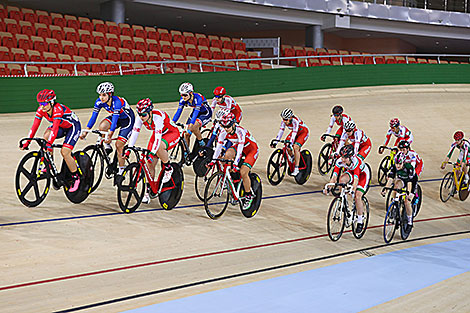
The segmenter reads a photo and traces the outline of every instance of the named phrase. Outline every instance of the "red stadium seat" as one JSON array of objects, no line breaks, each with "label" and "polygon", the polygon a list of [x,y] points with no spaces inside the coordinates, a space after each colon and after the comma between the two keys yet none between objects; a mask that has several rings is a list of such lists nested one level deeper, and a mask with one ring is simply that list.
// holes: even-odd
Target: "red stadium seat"
[{"label": "red stadium seat", "polygon": [[36,35],[44,38],[48,38],[51,36],[51,32],[47,25],[42,23],[38,23],[34,24]]},{"label": "red stadium seat", "polygon": [[47,26],[52,24],[52,18],[47,11],[36,10],[36,14],[38,17],[38,23],[44,24]]},{"label": "red stadium seat", "polygon": [[92,44],[94,42],[92,37],[90,31],[82,29],[80,29],[79,28],[78,33],[80,39],[80,43],[81,42],[89,44]]},{"label": "red stadium seat", "polygon": [[293,46],[294,52],[296,57],[297,56],[305,56],[307,55],[304,47],[300,46]]},{"label": "red stadium seat", "polygon": [[[79,72],[86,71],[86,72],[90,71],[90,65],[88,64],[78,64],[77,67],[77,71],[81,71]],[[86,62],[86,58],[82,56],[73,56],[72,59],[75,62]]]},{"label": "red stadium seat", "polygon": [[385,63],[388,64],[395,64],[397,63],[395,57],[393,56],[385,56]]},{"label": "red stadium seat", "polygon": [[[49,62],[58,62],[58,59],[55,53],[47,52],[43,52],[43,57],[44,61]],[[62,65],[56,64],[49,64],[48,66],[56,69],[60,67]]]},{"label": "red stadium seat", "polygon": [[6,26],[2,19],[0,17],[0,32],[5,32],[6,30]]},{"label": "red stadium seat", "polygon": [[18,64],[7,64],[7,68],[9,69],[10,75],[20,75],[20,76],[24,75],[24,72],[23,67]]},{"label": "red stadium seat", "polygon": [[158,65],[146,64],[148,65],[145,65],[146,70],[147,74],[161,74],[161,67]]},{"label": "red stadium seat", "polygon": [[69,41],[75,42],[80,41],[79,36],[77,32],[74,28],[66,27],[64,27],[63,30],[65,35],[65,39]]},{"label": "red stadium seat", "polygon": [[31,23],[32,22],[26,21],[19,21],[19,26],[22,34],[29,36],[33,36],[36,34],[35,27],[34,29]]},{"label": "red stadium seat", "polygon": [[[122,48],[126,48],[130,50],[135,48],[133,47],[135,47],[131,37],[126,35],[120,35],[119,38],[120,38],[121,46]],[[131,29],[129,28],[122,28],[125,29]]]},{"label": "red stadium seat", "polygon": [[221,36],[220,38],[222,45],[222,49],[227,49],[234,50],[234,45],[231,39],[232,38]]},{"label": "red stadium seat", "polygon": [[56,72],[54,68],[42,66],[40,68],[40,74],[43,75],[52,76],[56,74]]},{"label": "red stadium seat", "polygon": [[91,44],[89,46],[92,52],[92,57],[95,58],[104,59],[106,58],[106,54],[103,47],[101,45]]},{"label": "red stadium seat", "polygon": [[423,58],[418,58],[417,60],[418,64],[427,64],[428,62],[428,60]]},{"label": "red stadium seat", "polygon": [[7,6],[6,9],[8,13],[9,18],[18,21],[23,20],[23,15],[19,8],[14,6]]},{"label": "red stadium seat", "polygon": [[12,34],[8,32],[0,32],[0,40],[1,46],[11,48],[15,48],[17,47],[17,43],[16,38],[14,38]]},{"label": "red stadium seat", "polygon": [[173,42],[173,46],[174,52],[172,53],[179,55],[186,55],[186,50],[183,44],[184,43],[178,42]]},{"label": "red stadium seat", "polygon": [[121,43],[120,40],[117,35],[110,33],[106,33],[105,35],[107,39],[107,46],[112,46],[116,48],[120,48],[121,47]]},{"label": "red stadium seat", "polygon": [[375,56],[375,60],[376,64],[385,64],[385,58],[381,56],[377,56],[376,58]]},{"label": "red stadium seat", "polygon": [[416,64],[417,62],[416,58],[412,57],[408,57],[408,63],[411,64]]},{"label": "red stadium seat", "polygon": [[147,51],[145,52],[147,60],[150,61],[159,61],[162,59],[160,58],[158,53],[153,51]]},{"label": "red stadium seat", "polygon": [[82,56],[86,58],[88,58],[92,56],[92,52],[88,44],[79,42],[76,42],[75,44],[77,49],[78,55]]},{"label": "red stadium seat", "polygon": [[146,43],[144,38],[140,37],[133,37],[134,45],[135,49],[137,50],[141,50],[143,51],[147,50],[147,43]]},{"label": "red stadium seat", "polygon": [[3,5],[0,4],[0,19],[3,19],[8,17],[8,14],[6,10],[3,6]]},{"label": "red stadium seat", "polygon": [[321,65],[320,63],[320,59],[318,58],[309,58],[308,61],[309,67],[315,66],[319,66]]},{"label": "red stadium seat", "polygon": [[320,61],[320,65],[332,65],[331,61],[326,58],[321,58]]},{"label": "red stadium seat", "polygon": [[204,46],[208,47],[210,46],[210,42],[206,35],[205,34],[201,34],[197,33],[195,34],[197,41],[197,45],[200,46]]},{"label": "red stadium seat", "polygon": [[188,56],[192,56],[197,58],[199,54],[199,53],[195,45],[194,44],[190,44],[186,43],[185,45],[186,55]]},{"label": "red stadium seat", "polygon": [[66,27],[66,22],[62,14],[56,13],[50,13],[50,15],[52,19],[52,24],[60,27],[61,28]]},{"label": "red stadium seat", "polygon": [[395,57],[396,63],[399,64],[405,64],[407,63],[405,57],[400,56],[396,56],[398,57]]},{"label": "red stadium seat", "polygon": [[80,28],[82,30],[86,30],[91,33],[94,29],[94,27],[89,18],[83,17],[78,17],[78,21],[80,25],[79,29]]},{"label": "red stadium seat", "polygon": [[355,64],[364,64],[364,57],[360,54],[362,53],[358,52],[352,51],[351,54],[354,55],[352,59],[352,62]]},{"label": "red stadium seat", "polygon": [[132,25],[133,35],[131,36],[136,37],[138,37],[143,39],[147,38],[147,35],[145,30],[143,26],[139,25]]},{"label": "red stadium seat", "polygon": [[249,63],[252,64],[250,63],[255,63],[261,66],[261,61],[256,59],[259,59],[258,53],[253,51],[251,51],[247,53],[249,59],[253,59],[254,60],[250,60]]},{"label": "red stadium seat", "polygon": [[216,47],[220,49],[222,49],[222,42],[218,36],[213,35],[209,35],[208,37],[210,44],[211,47]]},{"label": "red stadium seat", "polygon": [[147,48],[149,51],[153,51],[159,53],[161,51],[159,43],[156,40],[152,39],[146,39]]},{"label": "red stadium seat", "polygon": [[133,37],[133,31],[129,24],[123,23],[119,23],[118,25],[120,29],[120,35],[129,36],[129,37]]},{"label": "red stadium seat", "polygon": [[210,47],[209,49],[211,52],[213,60],[214,59],[223,59],[223,56],[221,50],[217,47]]},{"label": "red stadium seat", "polygon": [[119,53],[115,47],[106,46],[104,47],[106,54],[106,59],[108,59],[114,61],[120,61],[120,55]]},{"label": "red stadium seat", "polygon": [[198,45],[197,40],[194,34],[190,32],[183,32],[183,35],[185,39],[185,43],[188,44],[194,44],[192,45],[196,46]]},{"label": "red stadium seat", "polygon": [[172,41],[171,36],[167,29],[158,28],[157,31],[159,35],[159,40],[162,41],[166,41],[170,42]]},{"label": "red stadium seat", "polygon": [[146,57],[143,51],[134,49],[131,52],[134,58],[134,61],[146,61]]},{"label": "red stadium seat", "polygon": [[173,47],[169,41],[164,41],[160,40],[159,43],[159,44],[161,48],[161,52],[171,54],[169,55],[173,54],[174,49],[173,48]]},{"label": "red stadium seat", "polygon": [[232,41],[234,44],[234,49],[237,50],[246,51],[246,45],[242,40],[237,38],[233,38]]},{"label": "red stadium seat", "polygon": [[23,15],[23,21],[27,21],[31,23],[32,24],[36,23],[38,20],[38,18],[36,14],[33,9],[22,8],[21,11]]},{"label": "red stadium seat", "polygon": [[26,68],[28,75],[29,76],[38,76],[40,73],[39,68],[36,66],[31,65],[27,65]]},{"label": "red stadium seat", "polygon": [[62,40],[61,42],[62,48],[62,52],[63,54],[67,54],[73,56],[73,55],[77,55],[77,49],[73,42],[71,41],[66,40]]},{"label": "red stadium seat", "polygon": [[[327,52],[328,55],[331,55],[330,59],[329,57],[328,59],[333,62],[334,61],[340,62],[341,64],[341,57],[335,55],[340,55],[340,51],[339,53],[338,50],[334,49],[328,49]],[[342,60],[344,61],[348,61],[348,59],[349,59],[353,60],[349,57],[347,57]],[[345,54],[350,54],[348,53],[342,53]],[[320,54],[323,55],[325,54]]]},{"label": "red stadium seat", "polygon": [[77,30],[80,28],[80,24],[76,16],[68,15],[64,15],[64,18],[66,22],[66,26],[73,29]]},{"label": "red stadium seat", "polygon": [[231,49],[222,49],[222,54],[223,52],[224,59],[236,59],[236,55],[234,53]]},{"label": "red stadium seat", "polygon": [[[184,72],[186,72],[188,68],[188,64],[186,63],[174,63],[173,69],[178,68],[183,69]],[[185,57],[181,55],[175,54],[173,54],[172,57],[173,60],[181,61],[185,61]]]},{"label": "red stadium seat", "polygon": [[[113,34],[117,36],[120,35],[120,30],[117,24],[118,23],[107,21],[105,23],[107,27],[107,33]],[[96,29],[96,24],[95,26],[95,31]]]},{"label": "red stadium seat", "polygon": [[198,46],[199,54],[199,58],[207,59],[211,59],[212,56],[210,51],[208,47],[206,46]]},{"label": "red stadium seat", "polygon": [[58,68],[56,70],[56,74],[59,75],[71,75],[71,71],[67,70],[69,69],[64,69]]},{"label": "red stadium seat", "polygon": [[93,19],[92,18],[92,22],[94,31],[100,32],[104,34],[105,32],[106,34],[108,29],[107,26],[103,20]]},{"label": "red stadium seat", "polygon": [[239,50],[235,50],[235,55],[237,59],[246,59],[248,58],[246,52],[244,51]]},{"label": "red stadium seat", "polygon": [[46,43],[47,48],[48,46],[48,51],[57,54],[62,53],[62,47],[58,40],[54,38],[47,38],[45,39]]},{"label": "red stadium seat", "polygon": [[28,61],[28,58],[24,50],[25,49],[15,48],[11,48],[10,50],[13,56],[13,60],[16,61]]},{"label": "red stadium seat", "polygon": [[[105,64],[106,72],[112,72],[109,74],[119,74],[119,68],[117,64]],[[112,62],[112,60],[102,60],[105,62]]]},{"label": "red stadium seat", "polygon": [[9,69],[6,64],[0,64],[0,76],[5,76],[10,75],[10,73]]},{"label": "red stadium seat", "polygon": [[[189,63],[188,67],[189,66],[191,70],[191,72],[200,72],[200,67],[198,63]],[[191,56],[187,56],[186,59],[188,61],[197,61],[198,59],[197,57]]]},{"label": "red stadium seat", "polygon": [[7,18],[3,19],[4,22],[6,27],[6,31],[9,32],[14,35],[14,34],[21,33],[21,31],[20,27],[18,23],[15,19]]},{"label": "red stadium seat", "polygon": [[291,57],[295,56],[295,51],[292,46],[288,45],[281,45],[281,55],[284,57]]},{"label": "red stadium seat", "polygon": [[44,61],[44,60],[40,52],[39,51],[31,50],[27,50],[26,53],[29,59],[29,61],[36,62],[40,62]]},{"label": "red stadium seat", "polygon": [[0,61],[12,61],[12,56],[8,47],[0,46]]},{"label": "red stadium seat", "polygon": [[[91,72],[96,73],[102,73],[106,71],[106,68],[104,64],[91,64]],[[88,58],[88,62],[101,62],[102,60],[98,58],[94,58],[90,57]]]},{"label": "red stadium seat", "polygon": [[60,41],[65,39],[65,34],[63,30],[60,26],[54,25],[50,25],[49,28],[51,32],[51,37],[56,39]]},{"label": "red stadium seat", "polygon": [[94,31],[92,32],[93,42],[95,44],[97,44],[102,46],[106,46],[107,44],[107,40],[102,32]]},{"label": "red stadium seat", "polygon": [[29,36],[21,34],[15,34],[15,35],[17,42],[17,47],[26,50],[33,49],[33,44]]},{"label": "red stadium seat", "polygon": [[185,39],[180,31],[175,30],[171,30],[170,35],[171,33],[172,41],[175,42],[179,42],[183,44],[185,43]]},{"label": "red stadium seat", "polygon": [[249,69],[252,70],[257,70],[261,69],[261,65],[260,65],[256,63],[249,63]]},{"label": "red stadium seat", "polygon": [[[69,55],[63,54],[59,54],[57,55],[59,62],[72,62],[72,57]],[[62,64],[59,66],[63,69],[67,69],[73,73],[74,71],[74,65],[72,64]]]},{"label": "red stadium seat", "polygon": [[315,49],[311,47],[305,47],[305,49],[307,56],[316,56]]},{"label": "red stadium seat", "polygon": [[118,50],[120,55],[121,61],[134,61],[133,58],[133,57],[129,49],[125,48],[119,48]]},{"label": "red stadium seat", "polygon": [[146,38],[151,39],[158,41],[159,39],[158,33],[155,28],[151,27],[145,27],[144,29],[146,33]]}]

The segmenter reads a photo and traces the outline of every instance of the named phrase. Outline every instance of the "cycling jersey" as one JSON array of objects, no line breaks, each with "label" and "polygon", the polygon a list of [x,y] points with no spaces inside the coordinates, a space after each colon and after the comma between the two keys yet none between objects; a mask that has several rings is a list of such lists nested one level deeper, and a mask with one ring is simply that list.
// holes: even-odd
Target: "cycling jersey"
[{"label": "cycling jersey", "polygon": [[134,113],[130,107],[128,103],[124,98],[116,96],[112,96],[111,107],[107,103],[101,102],[100,98],[96,99],[92,115],[87,125],[87,128],[91,129],[95,124],[99,113],[102,108],[106,110],[107,112],[112,113],[112,116],[107,118],[111,124],[110,131],[114,132],[118,125],[119,120],[126,121],[124,120],[129,120],[130,123],[125,123],[124,122],[125,126],[130,125],[128,133],[123,136],[127,141],[128,135],[132,129],[135,119]]},{"label": "cycling jersey", "polygon": [[412,190],[409,192],[415,193],[416,186],[418,181],[418,175],[417,175],[414,167],[409,163],[404,163],[403,169],[399,170],[397,169],[395,164],[393,164],[388,173],[388,177],[394,179],[396,178],[402,180],[405,185],[406,186],[408,182],[412,182]]},{"label": "cycling jersey", "polygon": [[394,132],[393,128],[389,129],[386,135],[386,140],[385,138],[384,146],[387,146],[390,140],[392,135],[396,136],[397,138],[395,142],[394,146],[398,146],[397,145],[400,141],[405,140],[412,144],[414,138],[410,130],[405,127],[406,126],[401,125],[399,127],[398,125],[399,130],[398,132]]},{"label": "cycling jersey", "polygon": [[227,140],[232,142],[231,148],[236,149],[236,156],[234,160],[234,164],[239,164],[243,153],[245,156],[245,163],[251,167],[253,166],[258,156],[258,147],[256,141],[252,135],[247,130],[240,126],[235,125],[235,133],[230,134],[224,129],[221,130],[218,139],[217,146],[215,150],[213,158],[217,159],[221,153],[223,144]]},{"label": "cycling jersey", "polygon": [[184,101],[183,97],[180,98],[178,109],[173,117],[173,122],[177,122],[182,114],[184,107],[188,106],[193,108],[191,115],[186,124],[195,124],[195,123],[199,117],[199,122],[202,126],[209,122],[210,118],[212,115],[212,110],[204,96],[199,93],[194,92],[192,101]]},{"label": "cycling jersey", "polygon": [[218,104],[217,99],[218,98],[213,98],[211,106],[212,111],[214,111],[216,107],[217,103],[220,107],[220,109],[226,109],[228,110],[235,115],[235,116],[237,123],[240,123],[242,118],[242,111],[240,107],[232,97],[228,95],[224,95],[224,101],[222,104]]},{"label": "cycling jersey", "polygon": [[44,112],[40,106],[37,110],[35,118],[31,129],[28,135],[29,138],[33,138],[37,131],[43,118],[52,123],[50,136],[48,140],[49,144],[52,144],[56,138],[60,138],[67,134],[67,137],[63,145],[64,146],[72,149],[76,143],[81,130],[81,126],[78,118],[75,113],[66,106],[59,103],[56,103],[53,107],[52,115],[50,115],[46,112]]},{"label": "cycling jersey", "polygon": [[358,180],[357,188],[363,192],[367,189],[370,179],[370,173],[369,168],[362,159],[355,156],[351,157],[351,161],[350,165],[348,165],[342,161],[341,157],[336,161],[335,166],[333,173],[339,175],[341,168],[344,168],[346,172],[345,172],[349,177],[349,183],[351,183],[355,180]]},{"label": "cycling jersey", "polygon": [[309,130],[307,126],[303,122],[299,117],[293,116],[290,124],[286,124],[284,120],[281,121],[280,129],[276,139],[279,140],[281,139],[284,133],[286,127],[291,130],[291,132],[286,139],[290,141],[292,145],[296,143],[300,146],[302,146],[308,138]]},{"label": "cycling jersey", "polygon": [[447,156],[450,159],[455,149],[456,148],[460,150],[460,153],[457,160],[459,162],[463,161],[468,163],[469,161],[470,163],[470,156],[469,152],[470,148],[470,144],[469,141],[465,140],[463,140],[463,142],[461,146],[459,146],[458,147],[457,142],[452,143],[451,147]]},{"label": "cycling jersey", "polygon": [[339,122],[337,120],[334,115],[331,118],[330,123],[326,132],[326,134],[330,134],[331,131],[335,123],[339,126],[339,128],[336,134],[337,136],[341,136],[343,133],[343,128],[344,124],[348,121],[354,121],[348,115],[343,113],[344,114],[341,114],[342,117]]},{"label": "cycling jersey", "polygon": [[341,137],[339,145],[337,151],[340,151],[343,146],[347,140],[354,145],[355,156],[356,155],[360,156],[364,160],[370,152],[371,148],[371,141],[363,131],[357,128],[352,134],[353,135],[349,135],[345,131]]},{"label": "cycling jersey", "polygon": [[162,141],[166,144],[168,150],[172,149],[178,142],[180,134],[178,128],[174,126],[168,114],[167,113],[157,109],[152,110],[152,121],[143,123],[140,118],[136,119],[133,129],[132,134],[129,140],[128,144],[129,148],[134,146],[140,132],[142,125],[153,132],[148,145],[148,149],[155,155],[158,150]]},{"label": "cycling jersey", "polygon": [[407,154],[405,156],[405,163],[408,163],[412,165],[412,166],[415,170],[418,177],[419,177],[423,169],[423,161],[415,151],[411,150],[409,150]]}]

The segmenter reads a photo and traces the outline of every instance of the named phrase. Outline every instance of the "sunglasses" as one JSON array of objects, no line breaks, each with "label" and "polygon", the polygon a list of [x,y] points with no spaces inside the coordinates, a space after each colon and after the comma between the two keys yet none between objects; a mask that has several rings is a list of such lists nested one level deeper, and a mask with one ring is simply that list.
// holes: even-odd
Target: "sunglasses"
[{"label": "sunglasses", "polygon": [[341,116],[341,114],[332,114],[336,117],[337,117]]},{"label": "sunglasses", "polygon": [[186,93],[185,94],[181,94],[182,97],[187,97],[190,95]]},{"label": "sunglasses", "polygon": [[50,104],[50,102],[39,102],[39,105],[44,106],[46,106]]},{"label": "sunglasses", "polygon": [[218,98],[223,98],[223,95],[216,95],[213,97]]},{"label": "sunglasses", "polygon": [[146,112],[143,112],[145,113],[139,113],[137,114],[141,117],[145,117],[150,113]]}]

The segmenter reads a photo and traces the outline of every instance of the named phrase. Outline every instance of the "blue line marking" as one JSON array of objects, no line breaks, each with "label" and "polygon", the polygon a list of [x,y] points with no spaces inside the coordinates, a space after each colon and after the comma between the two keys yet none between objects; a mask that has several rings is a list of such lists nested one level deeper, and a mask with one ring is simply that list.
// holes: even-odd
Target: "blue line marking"
[{"label": "blue line marking", "polygon": [[461,239],[406,249],[325,267],[223,289],[128,311],[133,313],[162,312],[182,313],[195,312],[213,313],[226,312],[271,312],[287,313],[296,312],[358,312],[432,285],[470,270],[470,239]]}]

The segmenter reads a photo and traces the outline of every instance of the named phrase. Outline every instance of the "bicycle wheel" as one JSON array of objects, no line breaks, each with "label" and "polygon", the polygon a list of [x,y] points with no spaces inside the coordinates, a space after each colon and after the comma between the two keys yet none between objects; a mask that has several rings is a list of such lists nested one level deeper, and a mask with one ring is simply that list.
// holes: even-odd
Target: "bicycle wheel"
[{"label": "bicycle wheel", "polygon": [[283,154],[283,150],[279,148],[272,153],[268,162],[267,171],[267,175],[269,183],[274,186],[279,184],[284,178],[287,166],[287,161]]},{"label": "bicycle wheel", "polygon": [[326,175],[330,170],[334,164],[333,163],[332,153],[333,147],[331,143],[326,143],[321,149],[319,154],[317,163],[319,172],[322,175]]},{"label": "bicycle wheel", "polygon": [[16,173],[15,182],[16,193],[21,203],[28,207],[35,207],[44,201],[48,193],[51,180],[51,173],[46,163],[45,159],[41,160],[41,153],[38,151],[32,151],[24,156],[18,165]]},{"label": "bicycle wheel", "polygon": [[400,217],[401,218],[400,231],[402,240],[406,240],[409,237],[410,233],[406,232],[406,231],[408,224],[408,219],[405,206],[403,203]]},{"label": "bicycle wheel", "polygon": [[204,193],[204,205],[206,213],[211,219],[217,219],[221,217],[227,208],[229,200],[230,193],[228,183],[224,179],[224,172],[215,172],[209,179],[206,185]]},{"label": "bicycle wheel", "polygon": [[367,163],[364,164],[368,167],[370,175],[368,185],[367,183],[367,188],[364,193],[364,195],[367,194],[370,188],[370,187],[372,180],[372,173],[371,166]]},{"label": "bicycle wheel", "polygon": [[[462,180],[459,189],[459,199],[462,201],[466,200],[469,194],[469,184],[464,184],[463,178]],[[464,175],[463,173],[462,175]]]},{"label": "bicycle wheel", "polygon": [[94,180],[92,184],[91,191],[89,192],[94,192],[98,187],[99,186],[103,176],[104,170],[104,158],[99,148],[95,145],[91,145],[86,147],[85,147],[84,151],[90,156],[92,164],[92,169],[94,173]]},{"label": "bicycle wheel", "polygon": [[[259,210],[262,198],[262,185],[260,177],[255,173],[250,173],[251,184],[251,188],[253,191],[255,196],[250,206],[250,207],[245,210],[243,208],[242,202],[240,202],[240,208],[243,215],[247,218],[251,218],[255,216]],[[243,186],[242,186],[240,190],[240,196],[243,197],[245,193]]]},{"label": "bicycle wheel", "polygon": [[123,179],[117,185],[117,196],[119,205],[121,210],[125,213],[131,213],[135,211],[140,205],[144,194],[146,185],[145,180],[145,175],[140,163],[132,163],[126,167],[123,172]]},{"label": "bicycle wheel", "polygon": [[[392,190],[388,190],[386,201],[385,210],[386,213],[390,204],[390,199],[392,198],[391,194],[392,196]],[[392,187],[394,187],[393,184]]]},{"label": "bicycle wheel", "polygon": [[184,147],[182,141],[183,140],[181,137],[176,147],[171,150],[169,154],[169,160],[170,162],[174,162],[180,165],[180,166],[183,164],[184,160]]},{"label": "bicycle wheel", "polygon": [[390,160],[390,156],[385,156],[382,160],[379,166],[378,171],[378,182],[380,186],[385,186],[385,185],[387,181],[387,174],[390,168],[391,164]]},{"label": "bicycle wheel", "polygon": [[82,151],[77,151],[73,153],[73,157],[75,160],[79,168],[80,182],[77,190],[71,193],[69,189],[71,183],[73,179],[72,175],[64,159],[62,163],[61,174],[65,183],[64,188],[64,192],[68,200],[72,202],[77,204],[82,202],[88,197],[91,192],[91,188],[94,180],[94,172],[92,168],[92,164],[91,160],[89,156],[86,152]]},{"label": "bicycle wheel", "polygon": [[300,152],[301,154],[301,158],[299,166],[299,168],[303,168],[299,171],[299,174],[295,176],[295,181],[300,185],[302,185],[306,183],[311,173],[312,165],[312,157],[310,151],[306,150],[304,150]]},{"label": "bicycle wheel", "polygon": [[179,202],[181,198],[183,192],[184,182],[184,177],[182,169],[177,163],[172,163],[170,164],[173,168],[173,173],[170,181],[169,181],[163,185],[162,190],[158,197],[161,205],[165,210],[170,210],[176,206]]},{"label": "bicycle wheel", "polygon": [[[413,218],[417,216],[421,207],[423,197],[422,196],[422,190],[420,185],[418,183],[417,186],[417,191],[415,197],[418,197],[418,203],[412,206],[413,210]],[[415,201],[414,199],[413,201]]]},{"label": "bicycle wheel", "polygon": [[441,201],[445,203],[446,202],[452,197],[455,190],[455,183],[453,178],[453,174],[452,172],[448,172],[444,177],[442,181],[441,180],[440,191],[440,197]]},{"label": "bicycle wheel", "polygon": [[353,234],[356,239],[361,239],[364,235],[367,229],[369,218],[369,203],[366,197],[363,194],[362,199],[364,209],[363,216],[363,221],[364,225],[363,226],[363,230],[359,233],[356,232],[357,218],[356,219],[357,213],[357,211],[354,212],[354,219],[352,225],[352,230]]},{"label": "bicycle wheel", "polygon": [[391,242],[395,233],[397,226],[398,228],[399,222],[399,216],[398,209],[399,211],[398,204],[394,201],[393,200],[387,211],[384,222],[384,226],[383,230],[384,240],[387,244]]},{"label": "bicycle wheel", "polygon": [[339,240],[344,230],[346,217],[345,214],[341,199],[340,197],[335,197],[332,201],[329,208],[327,218],[327,229],[329,238],[333,241]]}]

